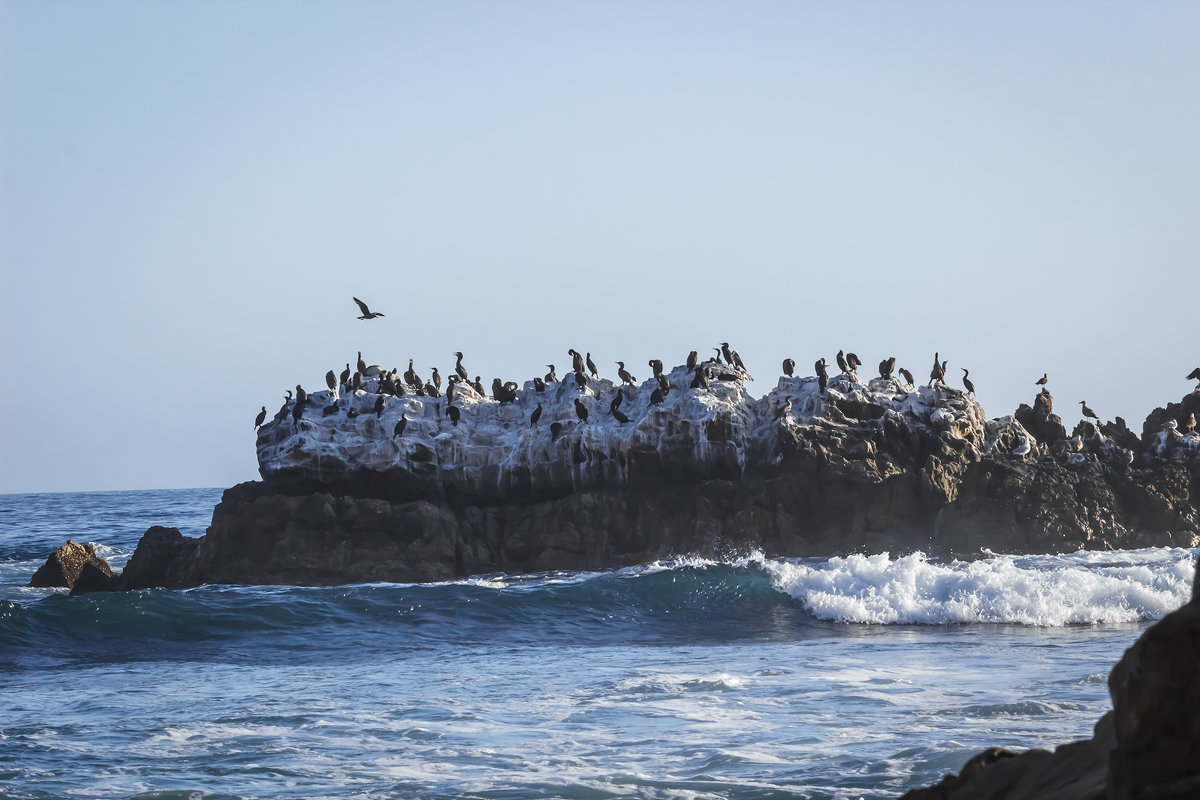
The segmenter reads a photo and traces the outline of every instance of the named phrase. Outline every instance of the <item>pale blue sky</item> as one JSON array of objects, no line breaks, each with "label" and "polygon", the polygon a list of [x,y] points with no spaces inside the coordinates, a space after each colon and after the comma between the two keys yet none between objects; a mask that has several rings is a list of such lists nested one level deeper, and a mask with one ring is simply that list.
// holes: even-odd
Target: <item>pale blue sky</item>
[{"label": "pale blue sky", "polygon": [[[1048,370],[1059,413],[1073,426],[1081,398],[1105,418],[1123,414],[1137,431],[1150,408],[1181,397],[1200,358],[1196,316],[1200,284],[1200,3],[596,3],[0,2],[0,357],[7,387],[0,399],[0,492],[222,486],[257,477],[252,419],[263,404],[273,413],[297,381],[314,390],[362,349],[367,362],[448,371],[461,348],[472,374],[524,381],[553,361],[566,371],[568,347],[589,351],[607,375],[621,358],[642,378],[649,357],[680,364],[688,351],[730,340],[756,376],[755,396],[773,388],[784,356],[804,368],[844,347],[873,365],[891,354],[923,380],[936,349],[949,359],[952,384],[968,366],[989,417],[1010,413]],[[354,294],[388,315],[371,323],[355,320]]]}]

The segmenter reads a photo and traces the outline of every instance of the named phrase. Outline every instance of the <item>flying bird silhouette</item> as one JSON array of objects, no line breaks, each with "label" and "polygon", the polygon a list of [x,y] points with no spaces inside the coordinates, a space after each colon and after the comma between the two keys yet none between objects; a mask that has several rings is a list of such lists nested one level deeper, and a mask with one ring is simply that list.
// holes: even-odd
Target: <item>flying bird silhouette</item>
[{"label": "flying bird silhouette", "polygon": [[385,316],[382,312],[371,312],[366,303],[356,297],[353,297],[354,302],[358,305],[362,312],[362,315],[356,318],[365,320]]}]

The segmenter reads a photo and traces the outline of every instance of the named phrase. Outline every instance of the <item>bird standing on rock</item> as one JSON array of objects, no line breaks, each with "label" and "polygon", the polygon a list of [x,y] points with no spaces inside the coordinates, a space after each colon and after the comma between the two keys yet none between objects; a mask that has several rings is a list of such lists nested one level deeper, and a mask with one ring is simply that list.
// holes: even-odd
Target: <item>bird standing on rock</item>
[{"label": "bird standing on rock", "polygon": [[688,371],[691,372],[695,370],[698,362],[698,354],[696,350],[691,350],[686,360],[686,366]]},{"label": "bird standing on rock", "polygon": [[890,378],[895,367],[896,359],[894,356],[880,362],[879,367],[879,373],[881,378]]},{"label": "bird standing on rock", "polygon": [[568,354],[572,356],[572,367],[574,372],[581,372],[585,369],[584,359],[578,352],[573,349],[569,349]]},{"label": "bird standing on rock", "polygon": [[259,413],[256,417],[254,425],[256,429],[262,425],[265,420],[266,414],[266,409],[264,404]]},{"label": "bird standing on rock", "polygon": [[915,385],[915,380],[911,373],[906,368],[900,368],[899,373],[903,376],[907,383],[911,385]]},{"label": "bird standing on rock", "polygon": [[615,363],[619,366],[618,375],[624,384],[636,385],[636,382],[632,375],[626,370],[623,361],[617,361]]},{"label": "bird standing on rock", "polygon": [[329,370],[326,375],[326,382],[329,390],[332,392],[336,391],[338,385],[336,376],[333,370]]},{"label": "bird standing on rock", "polygon": [[844,373],[850,372],[850,368],[845,357],[843,350],[839,350],[835,357],[840,370]]},{"label": "bird standing on rock", "polygon": [[537,406],[530,416],[530,425],[531,429],[539,420],[542,413],[542,406],[539,402]]},{"label": "bird standing on rock", "polygon": [[598,371],[595,365],[590,356],[590,351],[586,355],[585,360],[586,366],[588,370],[593,377],[598,377]]},{"label": "bird standing on rock", "polygon": [[374,406],[374,412],[378,418],[380,418],[385,408],[386,402],[386,397],[383,395],[379,395]]},{"label": "bird standing on rock", "polygon": [[454,426],[458,425],[461,415],[459,407],[450,404],[447,409],[449,418]]},{"label": "bird standing on rock", "polygon": [[1037,381],[1035,383],[1036,386],[1045,386],[1048,382],[1048,373],[1044,373],[1042,377]]},{"label": "bird standing on rock", "polygon": [[623,426],[623,424],[629,422],[629,418],[622,412],[618,409],[613,409],[611,413],[614,418],[618,420],[619,426]]},{"label": "bird standing on rock", "polygon": [[385,315],[380,312],[371,312],[366,303],[365,303],[356,297],[353,297],[354,302],[357,304],[362,312],[362,316],[356,317],[361,320],[366,320],[378,317],[382,317]]},{"label": "bird standing on rock", "polygon": [[551,364],[547,365],[549,372],[545,376],[544,380],[546,384],[558,382],[558,380],[555,371],[555,365]]},{"label": "bird standing on rock", "polygon": [[791,377],[794,375],[795,361],[791,358],[785,358],[782,364],[782,369],[785,376]]},{"label": "bird standing on rock", "polygon": [[588,408],[582,403],[580,399],[576,398],[574,402],[577,416],[582,423],[588,423]]},{"label": "bird standing on rock", "polygon": [[964,372],[963,383],[969,394],[973,396],[975,393],[975,389],[973,383],[968,379],[969,372],[966,368],[961,368]]},{"label": "bird standing on rock", "polygon": [[454,354],[456,358],[455,374],[464,382],[469,381],[469,375],[462,363],[463,356],[462,352],[456,351]]},{"label": "bird standing on rock", "polygon": [[1086,401],[1080,401],[1082,408],[1082,413],[1085,418],[1089,418],[1097,420],[1099,423],[1099,419],[1095,412],[1087,406]]},{"label": "bird standing on rock", "polygon": [[401,417],[394,427],[393,436],[400,436],[403,434],[408,422],[406,416],[402,413]]}]

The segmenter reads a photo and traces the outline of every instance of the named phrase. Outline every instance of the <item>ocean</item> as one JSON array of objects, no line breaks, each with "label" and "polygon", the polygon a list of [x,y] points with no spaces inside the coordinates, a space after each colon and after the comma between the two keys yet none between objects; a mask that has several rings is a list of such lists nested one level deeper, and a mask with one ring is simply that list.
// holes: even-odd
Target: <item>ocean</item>
[{"label": "ocean", "polygon": [[1105,679],[1117,659],[1147,626],[1187,600],[1197,550],[1162,549],[1022,557],[990,555],[969,563],[940,563],[916,553],[821,559],[770,559],[751,551],[713,562],[683,553],[672,559],[613,571],[480,576],[435,584],[367,584],[323,588],[223,586],[79,596],[24,586],[49,553],[68,539],[95,543],[114,569],[122,567],[148,525],[173,525],[192,537],[204,533],[221,490],[0,495],[0,798],[532,798],[890,798],[940,779],[986,746],[1047,747],[1090,736],[1092,725],[1110,706]]}]

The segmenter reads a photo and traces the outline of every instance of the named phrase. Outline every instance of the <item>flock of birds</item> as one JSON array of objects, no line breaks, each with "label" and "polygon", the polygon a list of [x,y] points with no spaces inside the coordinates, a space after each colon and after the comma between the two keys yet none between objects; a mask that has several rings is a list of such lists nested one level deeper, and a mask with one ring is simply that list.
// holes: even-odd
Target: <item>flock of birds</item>
[{"label": "flock of birds", "polygon": [[[457,352],[454,373],[446,378],[443,396],[443,378],[435,366],[427,380],[415,373],[412,358],[405,372],[366,364],[359,351],[355,370],[351,370],[349,361],[339,375],[330,369],[324,378],[333,400],[321,411],[324,417],[340,412],[341,394],[365,389],[364,381],[374,378],[377,397],[373,410],[377,418],[382,416],[388,397],[401,397],[408,393],[431,398],[445,397],[447,414],[453,424],[458,425],[462,411],[454,402],[460,392],[472,392],[480,398],[487,396],[479,376],[472,379],[463,364],[463,352]],[[728,342],[721,342],[714,355],[701,362],[697,350],[690,351],[686,361],[687,371],[692,374],[691,388],[707,390],[712,381],[740,381],[753,379],[737,351],[731,349]],[[567,351],[571,358],[571,379],[582,393],[599,374],[590,352],[581,354],[572,348]],[[296,426],[310,403],[308,393],[298,383],[294,397],[289,389],[283,404],[273,419],[280,422],[290,414]],[[650,397],[650,405],[661,404],[671,389],[661,359],[650,359],[648,363],[657,384]],[[492,398],[504,406],[517,400],[518,383],[494,378],[490,386]],[[914,375],[905,368],[896,369],[896,357],[889,357],[878,364],[879,377],[888,379],[897,371],[909,385],[915,385]],[[845,374],[857,376],[857,370],[863,363],[855,353],[839,350],[836,356],[837,367]],[[534,392],[545,393],[548,384],[560,383],[554,364],[547,364],[548,372],[542,377],[533,377]],[[945,384],[948,361],[935,354],[929,385]],[[609,405],[609,414],[622,425],[630,420],[621,410],[625,394],[617,392]],[[825,395],[829,380],[826,358],[821,357],[814,364],[821,395]],[[620,386],[638,386],[637,381],[622,361],[615,361]],[[362,312],[358,319],[369,320],[386,315],[371,311],[365,302],[354,296],[354,301]],[[588,423],[589,408],[577,397],[574,401],[577,416],[582,423]],[[795,360],[787,357],[782,364],[783,375],[795,376]],[[964,372],[963,385],[969,395],[974,395],[975,387],[966,368],[960,368]],[[540,401],[530,415],[530,427],[537,425],[543,412]],[[1080,401],[1083,416],[1099,422],[1099,418],[1085,401]],[[402,414],[394,429],[394,436],[402,435],[409,420]],[[255,420],[255,429],[265,422],[267,412],[264,405]],[[556,440],[562,429],[561,423],[551,423],[551,434]],[[344,410],[351,419],[361,414],[349,403]],[[1034,385],[1045,387],[1049,376],[1044,374]],[[1199,366],[1187,378],[1200,380]],[[1188,431],[1195,427],[1194,416]]]}]

